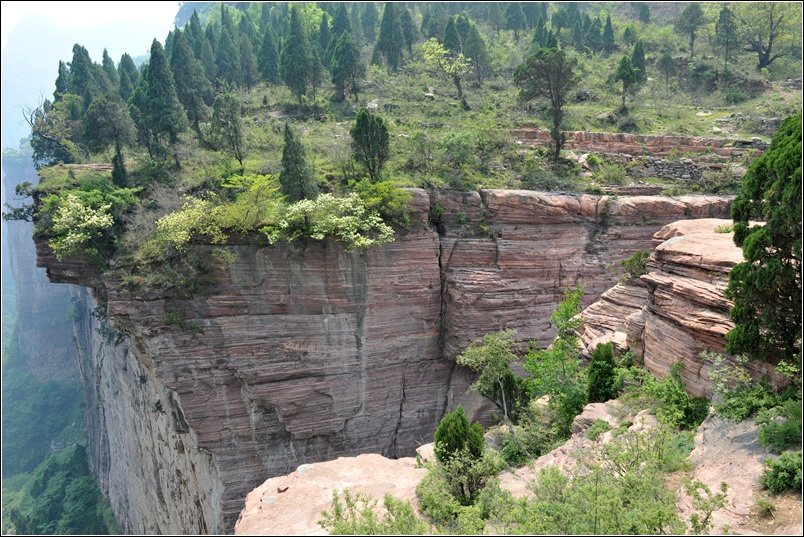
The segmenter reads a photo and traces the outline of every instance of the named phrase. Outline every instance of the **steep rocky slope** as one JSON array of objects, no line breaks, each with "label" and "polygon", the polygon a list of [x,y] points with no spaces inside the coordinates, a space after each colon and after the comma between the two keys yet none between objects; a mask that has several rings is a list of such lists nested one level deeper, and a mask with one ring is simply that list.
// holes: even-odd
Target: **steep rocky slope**
[{"label": "steep rocky slope", "polygon": [[[430,437],[443,414],[461,402],[473,418],[488,419],[483,401],[465,391],[473,378],[452,359],[474,339],[503,327],[517,328],[522,341],[538,340],[543,346],[553,338],[548,318],[568,286],[583,283],[588,305],[619,279],[621,260],[650,245],[654,233],[665,224],[680,219],[728,216],[729,197],[632,198],[556,195],[525,191],[440,192],[430,195],[414,190],[412,227],[397,234],[396,242],[361,253],[347,253],[339,243],[309,241],[265,247],[248,237],[233,238],[229,245],[238,257],[228,270],[214,270],[215,282],[194,294],[129,293],[120,284],[119,273],[93,271],[77,262],[58,262],[44,243],[38,244],[39,265],[46,267],[52,281],[81,284],[91,290],[85,308],[104,306],[109,320],[85,315],[77,327],[82,345],[82,376],[90,394],[91,451],[121,527],[130,532],[197,533],[232,531],[246,494],[267,477],[287,474],[299,465],[363,453],[378,453],[392,458],[408,456]],[[440,214],[436,230],[428,223],[428,214]]]},{"label": "steep rocky slope", "polygon": [[[599,343],[612,340],[621,351],[632,350],[642,359],[646,368],[659,377],[666,377],[675,363],[681,362],[679,373],[689,393],[696,396],[712,397],[713,389],[709,376],[712,363],[699,357],[702,351],[723,352],[726,343],[725,335],[734,325],[728,316],[732,303],[723,296],[728,280],[728,273],[735,264],[743,261],[742,251],[734,245],[732,232],[723,232],[733,222],[722,219],[700,219],[672,223],[659,230],[653,237],[654,249],[647,266],[648,272],[637,281],[618,285],[603,294],[599,302],[593,304],[582,313],[585,324],[582,338],[588,354]],[[755,378],[767,377],[779,381],[771,364],[752,362],[747,365]]]}]

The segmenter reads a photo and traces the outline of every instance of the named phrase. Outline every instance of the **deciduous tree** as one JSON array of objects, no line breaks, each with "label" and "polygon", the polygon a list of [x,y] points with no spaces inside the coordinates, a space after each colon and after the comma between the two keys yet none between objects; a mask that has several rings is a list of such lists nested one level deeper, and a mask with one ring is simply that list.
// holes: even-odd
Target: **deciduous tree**
[{"label": "deciduous tree", "polygon": [[574,70],[577,63],[575,59],[567,55],[565,51],[554,48],[542,48],[527,58],[524,63],[517,67],[514,74],[514,82],[520,89],[520,99],[525,102],[537,98],[547,98],[550,103],[549,113],[552,120],[550,153],[553,160],[558,162],[565,137],[560,129],[564,113],[563,108],[568,94],[577,81]]},{"label": "deciduous tree", "polygon": [[469,106],[464,97],[462,86],[462,80],[468,71],[470,65],[462,53],[460,54],[451,53],[433,37],[425,43],[423,51],[426,64],[432,69],[446,76],[452,81],[456,88],[459,100],[463,109],[468,110]]}]

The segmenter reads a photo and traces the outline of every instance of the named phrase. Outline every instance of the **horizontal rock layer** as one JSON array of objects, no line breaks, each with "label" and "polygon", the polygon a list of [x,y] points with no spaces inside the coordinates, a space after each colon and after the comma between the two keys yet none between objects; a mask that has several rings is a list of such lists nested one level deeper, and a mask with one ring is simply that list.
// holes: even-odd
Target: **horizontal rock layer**
[{"label": "horizontal rock layer", "polygon": [[[454,358],[474,340],[504,327],[517,328],[519,340],[547,345],[554,335],[548,319],[568,286],[584,284],[586,305],[615,284],[622,273],[620,261],[651,245],[653,234],[665,224],[681,219],[728,216],[731,200],[723,197],[635,198],[559,195],[527,191],[435,192],[414,191],[412,225],[391,243],[351,254],[335,241],[304,241],[265,247],[248,237],[233,237],[228,247],[237,257],[228,269],[214,268],[215,282],[190,295],[127,292],[114,272],[92,275],[74,263],[56,261],[45,244],[38,244],[39,264],[47,267],[51,280],[85,285],[106,307],[110,324],[126,335],[114,360],[95,350],[93,384],[100,417],[108,422],[106,437],[98,436],[92,456],[104,460],[110,496],[122,526],[135,532],[231,532],[247,493],[268,477],[287,474],[300,465],[368,452],[393,457],[411,456],[416,446],[429,441],[442,415],[460,403],[475,419],[488,419],[488,404],[466,390],[473,379],[471,372],[455,365]],[[162,491],[151,506],[138,497],[142,490]],[[427,222],[437,204],[440,215],[434,229]],[[137,459],[153,459],[138,473]],[[160,502],[182,504],[159,510]],[[203,255],[211,255],[212,246],[201,247]],[[185,515],[197,510],[196,522]]]}]

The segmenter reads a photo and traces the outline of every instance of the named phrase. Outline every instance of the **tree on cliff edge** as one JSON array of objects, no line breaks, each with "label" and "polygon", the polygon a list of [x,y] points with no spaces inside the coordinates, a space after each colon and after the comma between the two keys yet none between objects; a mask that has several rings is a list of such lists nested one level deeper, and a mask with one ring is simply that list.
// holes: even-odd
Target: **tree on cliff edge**
[{"label": "tree on cliff edge", "polygon": [[[738,264],[731,270],[725,296],[735,302],[730,314],[735,326],[728,334],[726,351],[732,354],[744,353],[755,359],[766,359],[770,357],[800,358],[802,329],[802,291],[801,270],[802,248],[802,115],[787,117],[774,136],[769,150],[762,156],[753,161],[743,179],[741,189],[733,203],[734,241],[743,251],[745,262]],[[751,221],[765,221],[764,225],[752,225]]]}]

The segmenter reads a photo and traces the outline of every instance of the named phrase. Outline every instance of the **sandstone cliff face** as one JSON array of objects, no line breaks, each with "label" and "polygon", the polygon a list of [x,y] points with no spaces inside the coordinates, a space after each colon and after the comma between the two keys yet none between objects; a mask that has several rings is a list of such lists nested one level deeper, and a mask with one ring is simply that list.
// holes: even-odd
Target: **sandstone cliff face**
[{"label": "sandstone cliff face", "polygon": [[[106,308],[110,324],[125,335],[117,344],[97,341],[96,331],[84,326],[84,378],[94,386],[96,430],[94,452],[121,526],[133,532],[231,532],[247,493],[268,477],[287,474],[301,464],[370,452],[392,457],[411,456],[417,446],[430,440],[441,416],[461,402],[472,417],[486,418],[487,408],[465,389],[473,381],[468,371],[455,366],[454,359],[471,341],[503,327],[518,328],[520,340],[547,344],[553,336],[548,319],[567,287],[583,281],[587,305],[615,283],[621,271],[620,260],[650,246],[653,234],[665,223],[682,219],[728,215],[731,199],[710,197],[658,198],[553,195],[527,191],[428,194],[415,190],[412,225],[391,243],[360,253],[346,253],[340,243],[308,241],[262,248],[245,237],[230,242],[237,259],[227,270],[215,269],[215,283],[190,296],[127,293],[113,273],[91,274],[79,265],[55,261],[44,244],[39,245],[39,265],[48,267],[50,280],[84,284]],[[428,223],[428,213],[437,204],[443,209],[436,232]]]},{"label": "sandstone cliff face", "polygon": [[[660,378],[668,375],[674,364],[681,362],[679,374],[689,393],[695,396],[712,397],[713,389],[709,376],[712,363],[699,357],[702,350],[723,353],[726,343],[725,335],[734,326],[728,315],[733,304],[722,295],[728,283],[728,273],[734,265],[743,261],[742,251],[733,244],[733,233],[717,233],[716,228],[730,225],[732,220],[716,219],[702,219],[676,222],[664,227],[654,235],[653,244],[655,248],[648,263],[648,273],[640,277],[640,281],[614,287],[583,312],[584,324],[583,343],[588,354],[599,343],[612,340],[620,351],[633,350],[642,357],[645,367]],[[781,381],[770,364],[751,362],[748,369],[756,379],[765,376],[775,381]]]}]

